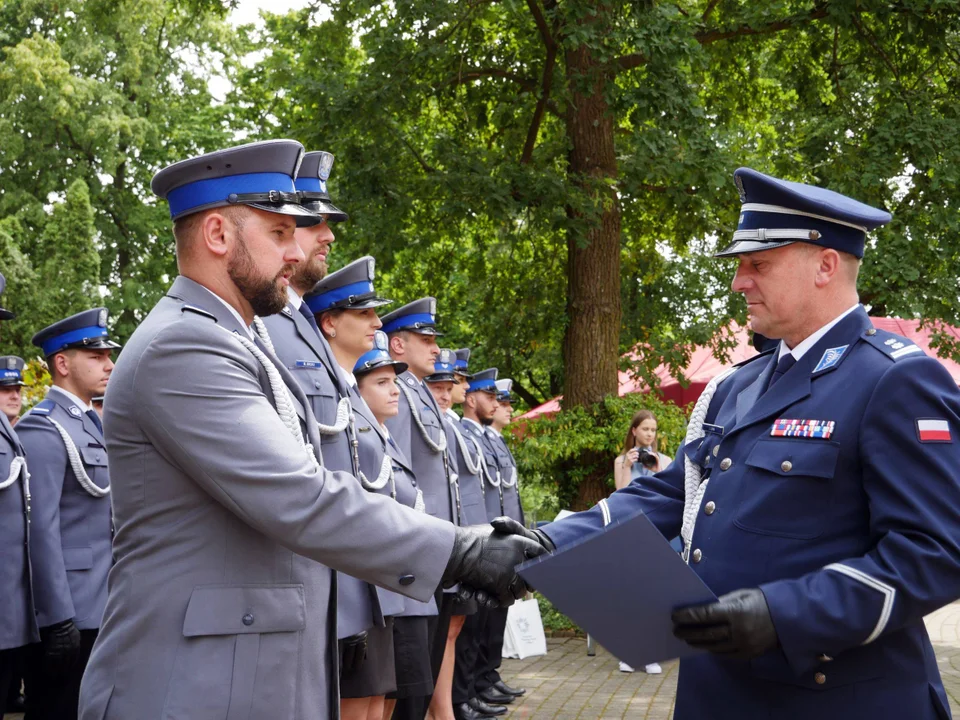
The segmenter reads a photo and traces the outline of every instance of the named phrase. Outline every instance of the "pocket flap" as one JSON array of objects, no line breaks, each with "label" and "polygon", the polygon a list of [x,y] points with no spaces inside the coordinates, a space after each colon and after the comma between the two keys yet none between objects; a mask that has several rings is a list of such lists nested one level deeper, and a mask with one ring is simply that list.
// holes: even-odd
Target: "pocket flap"
[{"label": "pocket flap", "polygon": [[71,548],[63,548],[63,554],[65,570],[84,570],[93,568],[93,551],[91,547],[75,547]]},{"label": "pocket flap", "polygon": [[85,446],[80,448],[81,453],[84,464],[88,466],[96,466],[107,467],[107,453],[105,448],[101,446]]},{"label": "pocket flap", "polygon": [[436,428],[440,427],[439,421],[435,413],[429,407],[422,407],[420,413],[420,415],[423,425]]},{"label": "pocket flap", "polygon": [[302,584],[298,585],[263,586],[197,587],[193,591],[187,608],[183,626],[184,637],[283,632],[293,632],[303,630],[305,621],[305,602]]},{"label": "pocket flap", "polygon": [[786,477],[794,475],[830,479],[834,474],[840,447],[836,442],[805,438],[779,439],[760,440],[747,457],[747,465],[765,470]]}]

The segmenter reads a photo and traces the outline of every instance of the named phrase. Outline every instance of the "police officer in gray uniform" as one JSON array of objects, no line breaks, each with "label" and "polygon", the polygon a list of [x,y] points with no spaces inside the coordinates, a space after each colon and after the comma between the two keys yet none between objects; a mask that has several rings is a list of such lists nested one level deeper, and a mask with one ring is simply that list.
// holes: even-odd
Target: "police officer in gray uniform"
[{"label": "police officer in gray uniform", "polygon": [[100,417],[90,405],[92,398],[104,391],[113,368],[112,352],[121,346],[109,339],[106,308],[96,308],[75,314],[36,333],[31,342],[42,350],[53,381],[45,399],[33,407],[16,425],[29,462],[32,503],[32,549],[37,612],[41,643],[28,649],[24,670],[24,683],[28,719],[76,717],[82,674],[100,627],[107,596],[107,576],[112,564],[112,527],[109,468]]},{"label": "police officer in gray uniform", "polygon": [[[292,274],[287,292],[288,301],[281,312],[262,319],[278,356],[302,388],[318,421],[323,461],[326,468],[356,474],[347,432],[350,410],[349,389],[327,341],[320,332],[313,313],[302,298],[327,276],[327,251],[334,238],[330,223],[346,221],[347,215],[332,203],[326,185],[335,159],[331,153],[318,151],[305,154],[296,181],[297,188],[310,198],[307,205],[315,214],[315,222],[307,227],[302,224],[295,232],[295,238],[305,257]],[[384,623],[375,588],[361,580],[342,574],[337,577],[338,611],[337,632],[342,682],[347,681],[360,671],[366,655],[367,631],[375,625]]]},{"label": "police officer in gray uniform", "polygon": [[[4,593],[0,608],[0,712],[7,700],[11,685],[16,681],[15,691],[18,695],[20,665],[25,646],[40,639],[35,612],[31,573],[31,550],[29,545],[31,500],[24,448],[5,414],[0,413],[0,544],[4,549],[0,565],[0,585]],[[16,384],[22,385],[22,360],[10,368],[8,356],[0,366],[0,385]],[[0,321],[14,318],[16,314],[0,306]],[[5,287],[5,278],[0,274],[0,295]]]},{"label": "police officer in gray uniform", "polygon": [[498,409],[495,414],[493,423],[486,430],[490,436],[498,457],[498,465],[503,468],[502,481],[504,504],[504,515],[524,524],[524,516],[519,492],[517,463],[502,434],[502,430],[511,420],[513,399],[512,394],[512,379],[502,378],[496,381],[497,389]]},{"label": "police officer in gray uniform", "polygon": [[[424,500],[411,464],[391,437],[384,423],[398,412],[400,391],[395,382],[398,373],[403,373],[408,365],[391,359],[388,350],[388,337],[381,331],[376,331],[374,348],[360,357],[353,370],[361,397],[354,407],[361,479],[369,489],[392,496],[397,501],[420,512],[425,512]],[[388,695],[384,716],[389,718],[398,699],[428,697],[433,689],[433,683],[428,636],[428,618],[438,614],[435,597],[431,597],[427,603],[404,597],[401,609],[397,611],[384,599],[381,604],[394,618],[394,647],[396,691]]]},{"label": "police officer in gray uniform", "polygon": [[301,205],[292,181],[304,150],[297,141],[275,140],[236,147],[180,162],[159,172],[151,187],[170,204],[181,274],[128,341],[106,392],[104,424],[113,468],[112,498],[117,529],[104,622],[81,685],[80,720],[189,718],[193,720],[278,717],[300,720],[338,716],[338,670],[333,568],[424,601],[442,584],[462,583],[489,591],[506,604],[525,591],[514,565],[536,552],[525,539],[484,529],[457,529],[362,488],[353,476],[324,469],[320,462],[320,437],[309,399],[265,339],[258,316],[280,312],[288,300],[284,288],[304,255],[293,236],[296,220],[315,222],[315,215]]}]

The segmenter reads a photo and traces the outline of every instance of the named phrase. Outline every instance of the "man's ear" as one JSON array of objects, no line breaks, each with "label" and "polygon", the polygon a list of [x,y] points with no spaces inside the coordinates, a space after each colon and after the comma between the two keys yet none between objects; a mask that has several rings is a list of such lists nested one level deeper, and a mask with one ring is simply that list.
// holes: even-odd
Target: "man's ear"
[{"label": "man's ear", "polygon": [[389,338],[389,351],[392,356],[397,357],[402,357],[404,353],[404,344],[402,335],[398,334]]},{"label": "man's ear", "polygon": [[842,262],[839,252],[831,248],[827,248],[818,253],[818,258],[819,262],[815,279],[815,283],[818,288],[823,288],[831,282],[840,270]]},{"label": "man's ear", "polygon": [[199,229],[200,237],[204,246],[212,253],[219,256],[225,256],[229,249],[229,237],[235,230],[233,225],[224,214],[217,212],[210,212],[202,218]]}]

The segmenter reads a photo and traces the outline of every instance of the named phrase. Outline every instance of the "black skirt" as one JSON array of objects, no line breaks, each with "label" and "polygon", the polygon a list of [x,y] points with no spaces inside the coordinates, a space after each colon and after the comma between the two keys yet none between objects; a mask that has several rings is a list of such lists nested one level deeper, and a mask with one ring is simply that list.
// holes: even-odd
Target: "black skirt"
[{"label": "black skirt", "polygon": [[386,696],[392,699],[426,696],[431,695],[434,687],[430,659],[430,646],[428,638],[428,618],[421,616],[393,618],[394,624],[394,644],[396,679],[396,691]]},{"label": "black skirt", "polygon": [[391,693],[397,688],[394,661],[394,637],[393,618],[386,618],[386,627],[376,626],[368,630],[366,657],[359,671],[342,674],[340,678],[340,693],[342,698],[357,698],[374,697]]}]

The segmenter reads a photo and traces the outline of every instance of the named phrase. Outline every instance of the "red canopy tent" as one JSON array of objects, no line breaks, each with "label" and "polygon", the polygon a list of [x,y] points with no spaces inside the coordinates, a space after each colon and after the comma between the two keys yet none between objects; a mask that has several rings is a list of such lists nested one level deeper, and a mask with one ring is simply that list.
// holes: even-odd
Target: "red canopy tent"
[{"label": "red canopy tent", "polygon": [[[654,372],[661,382],[658,393],[662,398],[682,407],[696,401],[711,379],[728,367],[755,355],[756,351],[750,343],[746,328],[733,327],[736,346],[729,353],[727,362],[719,362],[708,347],[696,346],[687,365],[682,372],[687,388],[671,375],[667,366],[662,365]],[[922,348],[931,356],[937,357],[937,352],[930,347],[931,337],[934,331],[933,327],[920,328],[920,321],[895,318],[884,318],[872,317],[872,322],[879,329],[885,330],[904,336]],[[619,372],[619,396],[635,392],[649,392],[650,388],[644,383],[633,378],[629,373]],[[550,415],[559,411],[562,395],[551,400],[529,411],[515,420],[532,419],[542,415]],[[954,379],[960,386],[960,364],[948,359],[938,358]],[[936,329],[960,340],[960,328],[939,324]]]}]

